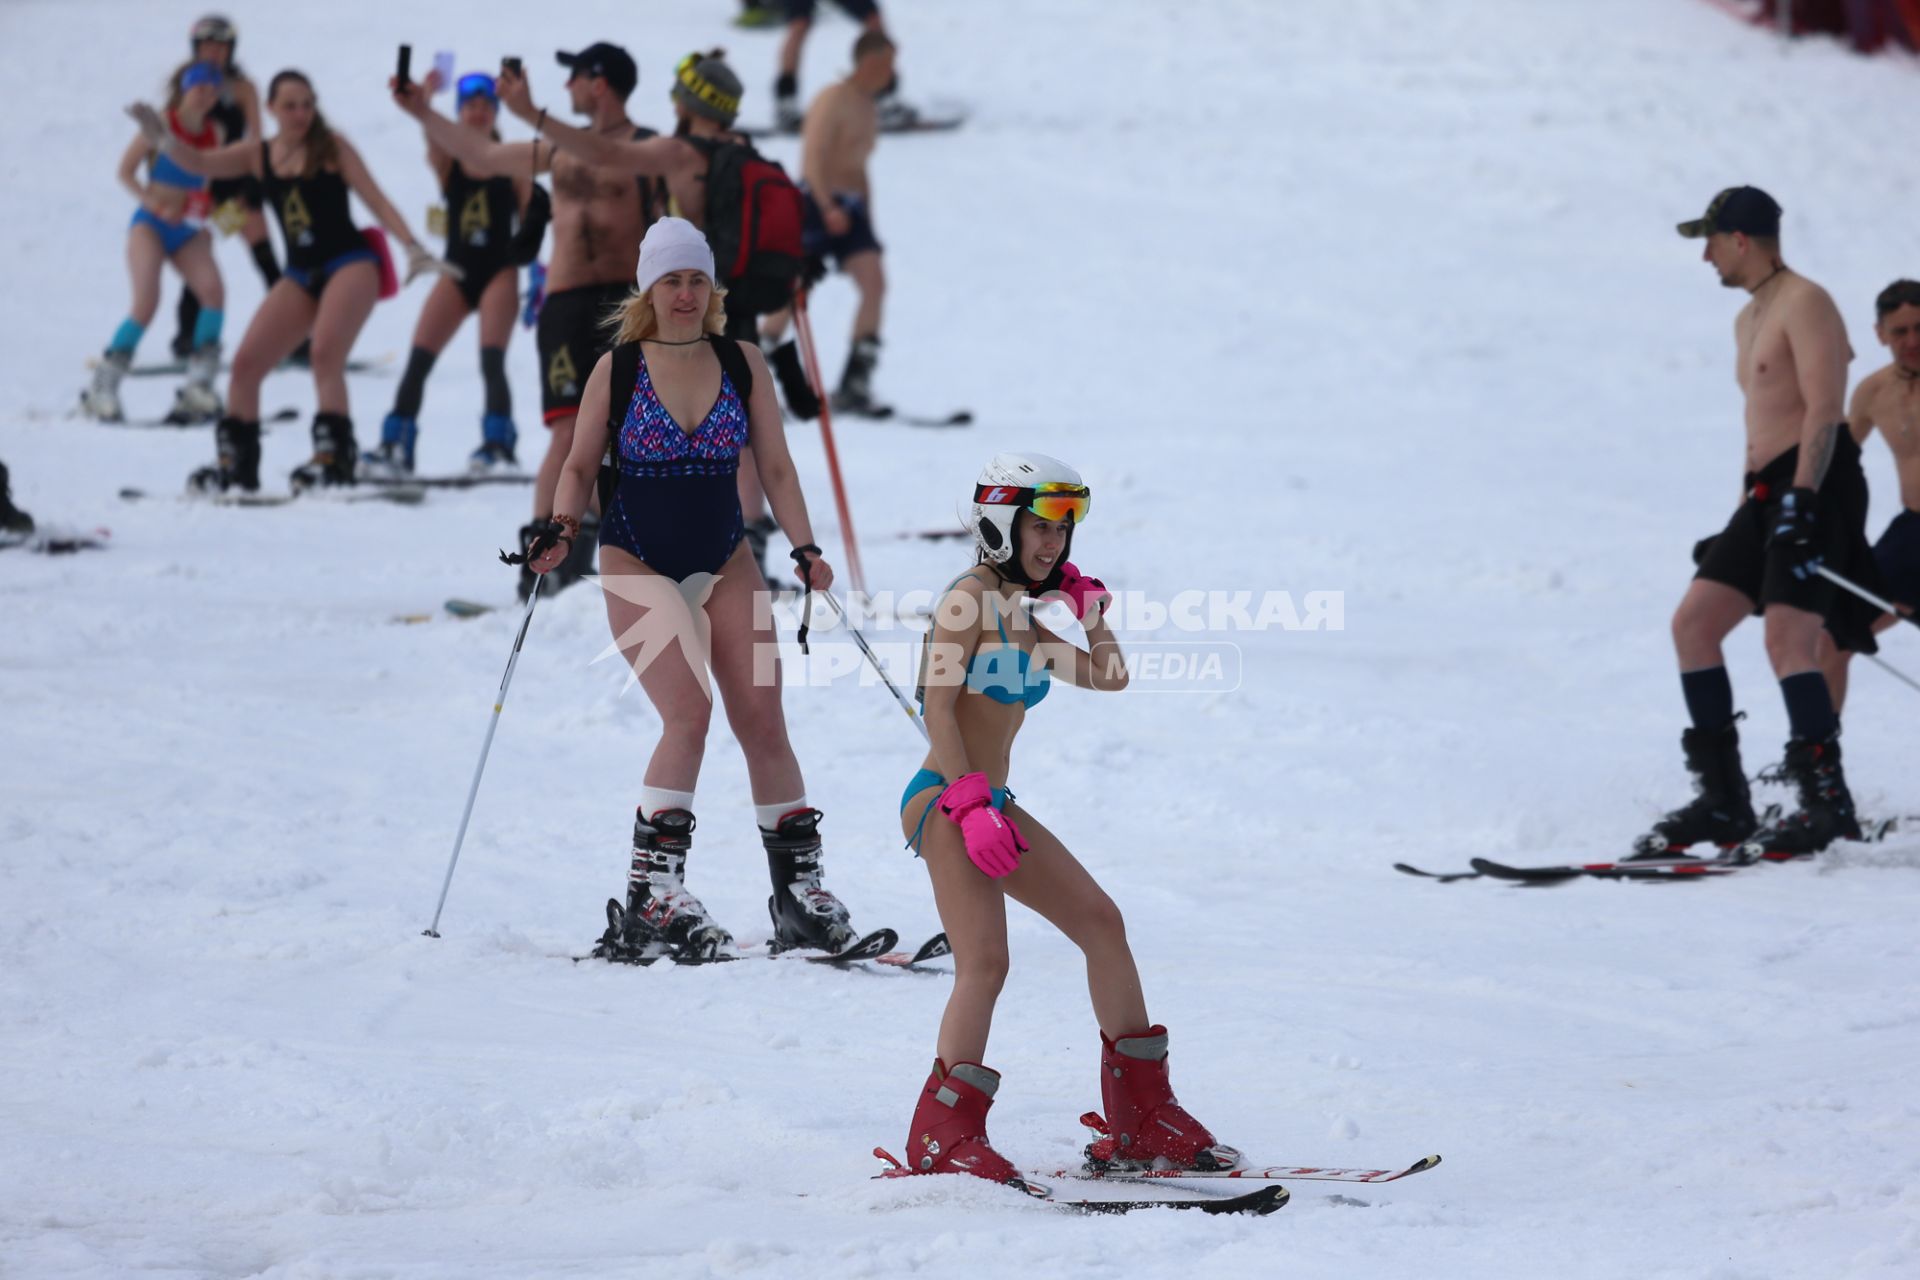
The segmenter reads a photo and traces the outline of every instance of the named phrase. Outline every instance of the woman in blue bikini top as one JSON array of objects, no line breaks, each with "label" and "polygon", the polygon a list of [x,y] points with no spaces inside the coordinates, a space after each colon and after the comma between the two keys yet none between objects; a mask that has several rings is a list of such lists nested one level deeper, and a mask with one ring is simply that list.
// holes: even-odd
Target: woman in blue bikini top
[{"label": "woman in blue bikini top", "polygon": [[[979,562],[943,592],[924,651],[920,694],[930,751],[902,797],[902,831],[925,863],[955,960],[955,981],[938,1032],[937,1057],[911,1120],[904,1173],[964,1172],[1002,1182],[1017,1180],[1018,1168],[989,1145],[984,1118],[999,1084],[999,1074],[982,1065],[993,1009],[1009,968],[1005,901],[1010,896],[1054,924],[1083,950],[1102,1049],[1103,1136],[1089,1155],[1107,1162],[1165,1160],[1184,1168],[1226,1168],[1239,1158],[1175,1102],[1166,1075],[1166,1028],[1151,1024],[1119,909],[1063,844],[1007,791],[1010,749],[1028,711],[1046,698],[1052,674],[1083,688],[1116,692],[1128,684],[1126,665],[1104,615],[1110,598],[1100,580],[1082,574],[1067,559],[1075,530],[1090,509],[1090,492],[1071,466],[1040,454],[1000,454],[986,467],[974,492],[973,531]],[[1061,599],[1086,630],[1086,649],[1059,638],[1026,609],[1029,596]]]}]

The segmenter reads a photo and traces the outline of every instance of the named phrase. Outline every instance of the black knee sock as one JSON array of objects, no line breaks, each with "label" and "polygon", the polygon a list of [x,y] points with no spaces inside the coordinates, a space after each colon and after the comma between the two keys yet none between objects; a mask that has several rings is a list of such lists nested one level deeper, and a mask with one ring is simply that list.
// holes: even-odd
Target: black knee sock
[{"label": "black knee sock", "polygon": [[437,358],[438,353],[416,346],[411,351],[407,365],[400,382],[391,412],[396,415],[409,418],[417,417],[422,403],[425,382]]},{"label": "black knee sock", "polygon": [[1781,679],[1780,684],[1789,717],[1792,737],[1815,742],[1826,741],[1838,728],[1838,721],[1824,673],[1810,670]]},{"label": "black knee sock", "polygon": [[777,97],[788,98],[798,96],[797,73],[783,72],[777,76],[775,91]]},{"label": "black knee sock", "polygon": [[1734,713],[1731,683],[1724,665],[1681,673],[1683,693],[1694,727],[1704,730],[1717,731],[1732,722]]},{"label": "black knee sock", "polygon": [[192,350],[192,338],[201,309],[200,301],[190,288],[182,288],[177,308],[177,334],[173,344],[176,351]]},{"label": "black knee sock", "polygon": [[504,347],[481,347],[480,352],[480,362],[485,388],[485,414],[511,417],[512,411],[511,394],[504,367]]},{"label": "black knee sock", "polygon": [[252,246],[251,251],[253,258],[266,286],[269,290],[281,279],[281,273],[270,238],[264,238]]}]

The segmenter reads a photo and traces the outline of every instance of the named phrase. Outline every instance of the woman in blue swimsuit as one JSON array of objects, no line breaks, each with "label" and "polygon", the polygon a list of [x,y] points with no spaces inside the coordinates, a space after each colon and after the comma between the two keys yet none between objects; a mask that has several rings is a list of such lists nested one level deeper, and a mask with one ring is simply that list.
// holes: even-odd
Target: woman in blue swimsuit
[{"label": "woman in blue swimsuit", "polygon": [[[1228,1168],[1240,1158],[1179,1106],[1168,1085],[1166,1028],[1151,1024],[1120,911],[1082,865],[1008,790],[1011,746],[1028,712],[1047,696],[1052,673],[1077,687],[1116,692],[1128,684],[1124,660],[1104,615],[1109,598],[1103,584],[1068,563],[1073,533],[1090,508],[1090,492],[1072,467],[1042,454],[1000,454],[984,470],[974,492],[973,531],[979,564],[948,587],[937,606],[923,661],[921,699],[931,749],[902,797],[902,831],[926,864],[941,920],[955,954],[955,982],[939,1028],[936,1060],[921,1093],[907,1141],[905,1168],[912,1173],[963,1172],[1002,1182],[1017,1180],[1018,1169],[990,1146],[984,1121],[1001,1077],[982,1064],[995,1003],[1009,970],[1005,900],[1010,897],[1047,919],[1082,949],[1100,1040],[1104,1135],[1087,1149],[1089,1160],[1109,1164],[1148,1163],[1159,1157],[1183,1168]],[[1089,642],[1085,651],[1062,640],[1027,612],[1029,597],[1060,597],[1082,622]]]},{"label": "woman in blue swimsuit", "polygon": [[[188,288],[203,300],[188,361],[188,384],[180,392],[176,409],[184,423],[216,418],[221,404],[211,385],[218,370],[224,287],[205,226],[210,206],[206,178],[177,164],[170,150],[206,150],[222,144],[220,129],[210,117],[219,100],[223,76],[211,63],[193,62],[177,71],[161,128],[170,145],[165,150],[142,131],[123,152],[117,176],[139,202],[128,231],[127,259],[132,288],[131,305],[101,358],[81,403],[89,417],[116,423],[124,419],[118,388],[158,307],[163,266],[170,261]],[[149,166],[146,183],[139,181],[138,170],[142,164]]]},{"label": "woman in blue swimsuit", "polygon": [[807,509],[786,444],[775,387],[757,345],[725,338],[724,292],[715,287],[713,255],[702,233],[683,218],[658,219],[642,241],[636,290],[611,322],[619,327],[615,348],[599,358],[585,386],[573,440],[557,489],[552,520],[540,526],[526,553],[533,572],[546,573],[563,563],[595,485],[601,494],[600,565],[611,630],[662,721],[661,736],[646,769],[635,829],[626,910],[602,944],[615,959],[640,958],[656,947],[688,960],[714,955],[732,940],[683,883],[693,824],[693,801],[712,711],[709,666],[744,756],[774,891],[769,903],[775,945],[835,950],[854,938],[846,909],[821,883],[820,812],[810,806],[784,723],[776,636],[769,611],[756,601],[765,585],[744,534],[736,481],[742,448],[750,445],[753,464],[781,526],[800,544],[792,554],[802,583],[824,590],[834,577],[812,540]]}]

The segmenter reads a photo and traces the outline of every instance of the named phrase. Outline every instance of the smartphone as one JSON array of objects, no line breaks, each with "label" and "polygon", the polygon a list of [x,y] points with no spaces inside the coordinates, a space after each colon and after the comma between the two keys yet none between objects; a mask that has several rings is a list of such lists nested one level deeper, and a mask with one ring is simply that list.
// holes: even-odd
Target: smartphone
[{"label": "smartphone", "polygon": [[401,44],[398,48],[397,73],[396,77],[399,85],[403,88],[410,86],[410,70],[411,48],[410,44]]},{"label": "smartphone", "polygon": [[510,56],[502,58],[502,71],[510,72],[517,76],[524,76],[523,63],[521,58],[516,56]]},{"label": "smartphone", "polygon": [[435,52],[433,74],[437,88],[444,89],[455,83],[455,53],[450,50],[440,50]]}]

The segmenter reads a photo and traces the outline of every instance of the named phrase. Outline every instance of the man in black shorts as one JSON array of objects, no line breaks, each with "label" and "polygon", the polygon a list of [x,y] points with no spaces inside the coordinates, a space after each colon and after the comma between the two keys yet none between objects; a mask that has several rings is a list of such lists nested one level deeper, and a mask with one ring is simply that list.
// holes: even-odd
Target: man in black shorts
[{"label": "man in black shorts", "polygon": [[[1839,838],[1859,838],[1859,829],[1841,767],[1838,718],[1818,654],[1823,626],[1840,647],[1872,651],[1871,614],[1819,573],[1821,565],[1857,581],[1873,573],[1864,531],[1867,491],[1857,446],[1842,419],[1847,366],[1852,356],[1841,316],[1825,290],[1786,267],[1780,256],[1780,206],[1756,187],[1721,191],[1702,218],[1679,225],[1681,235],[1706,241],[1703,256],[1726,286],[1751,295],[1736,321],[1736,375],[1745,398],[1745,498],[1721,532],[1695,546],[1698,572],[1673,617],[1672,631],[1691,723],[1681,742],[1699,793],[1691,804],[1664,817],[1637,845],[1640,856],[1668,857],[1694,844],[1740,845],[1752,852],[1813,853]],[[1755,818],[1739,753],[1733,695],[1721,646],[1726,637],[1754,612],[1764,614],[1766,646],[1792,726],[1781,774],[1798,789],[1799,810],[1762,827]]]},{"label": "man in black shorts", "polygon": [[[799,103],[798,74],[800,60],[816,7],[816,0],[782,0],[786,17],[786,31],[779,57],[779,73],[775,86],[775,127],[782,132],[797,133],[802,129],[804,115]],[[898,127],[912,123],[916,113],[897,98],[898,78],[891,76],[880,91],[877,107],[882,123],[887,127]],[[884,21],[875,0],[835,0],[836,4],[867,31],[886,35]]]}]

